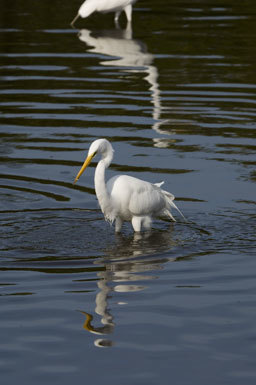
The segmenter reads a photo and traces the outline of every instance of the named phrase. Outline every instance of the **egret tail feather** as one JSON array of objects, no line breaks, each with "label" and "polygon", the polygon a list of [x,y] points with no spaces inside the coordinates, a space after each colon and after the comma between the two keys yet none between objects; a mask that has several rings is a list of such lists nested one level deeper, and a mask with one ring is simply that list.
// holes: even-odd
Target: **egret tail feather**
[{"label": "egret tail feather", "polygon": [[170,206],[176,209],[186,222],[187,220],[183,214],[175,204],[173,201],[175,198],[176,197],[172,194],[168,192],[163,190],[163,191],[168,202]]},{"label": "egret tail feather", "polygon": [[170,205],[176,209],[178,211],[185,221],[187,221],[187,220],[183,214],[180,210],[174,203],[172,200],[170,203]]},{"label": "egret tail feather", "polygon": [[154,183],[155,186],[160,187],[164,184],[164,181],[156,183]]}]

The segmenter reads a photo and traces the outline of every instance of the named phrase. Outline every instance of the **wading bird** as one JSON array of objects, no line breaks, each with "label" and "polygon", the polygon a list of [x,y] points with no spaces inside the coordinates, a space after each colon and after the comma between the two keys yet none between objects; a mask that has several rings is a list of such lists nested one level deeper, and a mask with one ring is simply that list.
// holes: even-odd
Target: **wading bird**
[{"label": "wading bird", "polygon": [[78,13],[71,23],[72,28],[76,20],[80,17],[85,18],[89,16],[95,12],[104,13],[115,12],[115,17],[114,19],[117,26],[118,24],[118,20],[120,15],[122,11],[125,11],[126,16],[129,23],[132,19],[132,5],[138,0],[86,0],[81,6],[78,11]]},{"label": "wading bird", "polygon": [[151,228],[152,218],[165,215],[170,217],[174,222],[175,220],[170,211],[172,206],[183,215],[174,203],[174,195],[159,188],[164,182],[153,184],[131,176],[125,175],[118,175],[111,178],[106,185],[105,180],[105,171],[109,166],[113,158],[113,148],[109,141],[105,139],[97,139],[90,146],[87,157],[76,177],[74,181],[75,184],[86,168],[97,154],[101,154],[101,158],[97,165],[94,178],[96,195],[100,206],[106,220],[111,223],[115,222],[115,231],[120,233],[123,221],[131,221],[133,228],[135,232],[140,232],[143,226],[147,230]]}]

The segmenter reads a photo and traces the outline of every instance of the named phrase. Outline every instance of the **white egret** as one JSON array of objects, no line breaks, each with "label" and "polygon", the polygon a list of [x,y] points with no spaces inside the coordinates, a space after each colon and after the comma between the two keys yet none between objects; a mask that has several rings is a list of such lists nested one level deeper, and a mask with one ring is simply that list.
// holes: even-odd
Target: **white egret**
[{"label": "white egret", "polygon": [[106,220],[112,223],[115,221],[115,231],[120,232],[122,225],[124,221],[131,221],[133,228],[135,232],[140,232],[142,228],[150,229],[153,217],[162,216],[164,215],[170,217],[174,222],[175,220],[171,213],[171,207],[177,209],[183,217],[183,215],[174,203],[174,195],[159,188],[164,182],[153,184],[143,180],[127,175],[118,175],[111,178],[106,185],[105,180],[105,171],[109,166],[113,158],[113,148],[109,141],[105,139],[97,139],[90,146],[87,157],[76,177],[73,183],[76,183],[93,158],[99,153],[101,158],[97,165],[94,178],[96,195],[100,206]]},{"label": "white egret", "polygon": [[85,0],[83,4],[79,7],[78,13],[71,23],[71,26],[73,26],[78,17],[86,18],[95,12],[104,13],[115,12],[115,17],[114,19],[116,24],[118,24],[118,20],[120,15],[122,11],[125,11],[126,16],[129,23],[132,19],[132,5],[138,0]]}]

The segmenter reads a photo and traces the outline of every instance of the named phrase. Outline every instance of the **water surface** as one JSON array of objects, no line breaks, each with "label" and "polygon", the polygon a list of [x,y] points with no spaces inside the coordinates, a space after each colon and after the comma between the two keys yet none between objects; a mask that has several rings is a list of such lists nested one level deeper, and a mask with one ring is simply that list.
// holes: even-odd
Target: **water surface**
[{"label": "water surface", "polygon": [[[173,1],[138,1],[134,8],[133,26],[126,26],[125,16],[120,19],[120,29],[114,28],[113,15],[95,15],[86,20],[79,20],[74,30],[69,25],[80,3],[16,1],[10,5],[6,0],[0,0],[3,16],[1,22],[1,93],[0,106],[1,134],[0,209],[1,214],[0,273],[1,329],[0,360],[2,382],[7,385],[18,381],[27,384],[68,384],[72,381],[129,385],[156,384],[256,384],[255,358],[256,276],[255,246],[256,162],[255,153],[256,81],[255,68],[256,6],[252,0],[243,2],[198,1],[193,3]],[[119,173],[125,173],[153,182],[165,181],[165,189],[171,191],[188,222],[174,212],[177,222],[157,219],[150,233],[134,236],[130,224],[125,224],[121,235],[115,235],[114,228],[105,222],[94,194],[93,176],[97,159],[74,187],[72,183],[93,140],[102,137],[109,139],[115,148],[115,157],[107,173],[108,178]]]}]

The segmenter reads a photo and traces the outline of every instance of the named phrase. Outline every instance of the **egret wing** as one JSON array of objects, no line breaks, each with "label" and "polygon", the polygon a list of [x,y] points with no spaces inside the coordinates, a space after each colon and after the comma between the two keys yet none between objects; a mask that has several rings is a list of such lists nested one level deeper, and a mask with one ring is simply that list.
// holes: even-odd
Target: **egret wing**
[{"label": "egret wing", "polygon": [[131,197],[129,204],[129,209],[133,215],[143,216],[144,215],[155,215],[160,214],[166,205],[166,201],[164,195],[159,187],[152,184],[148,182],[141,181],[132,192]]}]

